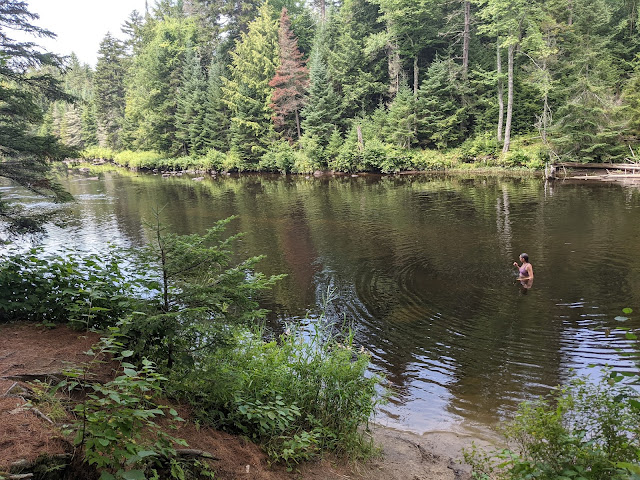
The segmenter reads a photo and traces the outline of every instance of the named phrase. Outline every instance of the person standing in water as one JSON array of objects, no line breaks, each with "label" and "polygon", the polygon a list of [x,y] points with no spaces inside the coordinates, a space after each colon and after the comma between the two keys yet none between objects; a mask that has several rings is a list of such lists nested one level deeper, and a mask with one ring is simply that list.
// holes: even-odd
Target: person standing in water
[{"label": "person standing in water", "polygon": [[512,264],[519,269],[519,276],[518,280],[520,280],[522,285],[526,288],[531,288],[533,279],[534,278],[533,269],[531,263],[529,263],[529,259],[528,254],[522,253],[519,258],[521,265],[516,262]]}]

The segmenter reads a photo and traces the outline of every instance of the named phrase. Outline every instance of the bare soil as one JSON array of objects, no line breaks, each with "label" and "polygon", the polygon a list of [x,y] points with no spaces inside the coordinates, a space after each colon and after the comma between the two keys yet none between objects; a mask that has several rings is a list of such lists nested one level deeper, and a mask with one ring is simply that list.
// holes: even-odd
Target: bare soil
[{"label": "bare soil", "polygon": [[[287,472],[283,466],[269,466],[266,457],[259,447],[243,438],[208,428],[197,428],[185,412],[186,421],[174,435],[187,441],[190,448],[210,452],[217,459],[210,461],[218,480],[248,479],[255,480],[332,480],[355,479],[382,480],[465,480],[470,478],[469,467],[460,463],[462,447],[471,445],[472,438],[453,433],[443,432],[418,435],[374,425],[372,431],[374,441],[381,449],[381,455],[372,461],[357,464],[328,456],[318,461],[306,463],[293,472]],[[0,328],[0,472],[9,470],[16,462],[28,465],[43,455],[74,454],[73,445],[60,431],[62,420],[52,423],[45,412],[25,406],[26,398],[32,387],[28,382],[36,379],[51,380],[71,364],[77,365],[89,361],[91,357],[85,353],[99,340],[99,334],[77,332],[62,326],[52,329],[30,324],[2,324]],[[105,379],[114,374],[113,365],[105,364],[97,374]]]}]

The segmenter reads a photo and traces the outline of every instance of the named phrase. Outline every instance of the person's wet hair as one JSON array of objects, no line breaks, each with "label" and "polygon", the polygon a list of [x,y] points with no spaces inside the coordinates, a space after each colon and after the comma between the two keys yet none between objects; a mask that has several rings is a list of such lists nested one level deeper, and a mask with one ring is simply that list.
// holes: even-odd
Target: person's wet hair
[{"label": "person's wet hair", "polygon": [[526,262],[530,261],[529,260],[528,254],[527,253],[523,253],[519,256]]}]

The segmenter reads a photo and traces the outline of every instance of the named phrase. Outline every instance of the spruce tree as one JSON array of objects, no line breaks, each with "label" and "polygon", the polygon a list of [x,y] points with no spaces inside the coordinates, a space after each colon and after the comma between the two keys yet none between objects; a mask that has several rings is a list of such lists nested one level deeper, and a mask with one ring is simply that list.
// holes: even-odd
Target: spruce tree
[{"label": "spruce tree", "polygon": [[125,113],[125,80],[127,71],[126,66],[125,45],[108,32],[100,44],[94,80],[94,98],[96,121],[98,129],[98,138],[101,146],[117,149],[122,148],[121,134]]},{"label": "spruce tree", "polygon": [[[27,41],[17,41],[10,37],[10,31],[20,31],[39,37],[54,37],[53,33],[31,23],[39,17],[27,9],[26,1],[5,0],[0,3],[0,89],[0,176],[23,186],[34,192],[61,201],[70,197],[48,174],[49,166],[45,160],[51,158],[59,158],[68,154],[58,143],[52,135],[35,133],[43,119],[43,113],[39,103],[43,97],[49,100],[73,100],[62,89],[58,76],[53,74],[62,64],[62,59],[54,54],[42,52],[35,43]],[[0,198],[0,219],[12,230],[20,233],[37,230],[46,216],[26,216]]]},{"label": "spruce tree", "polygon": [[206,82],[197,50],[192,44],[187,44],[181,85],[178,92],[178,100],[175,118],[176,126],[176,138],[181,144],[183,154],[202,154],[205,148],[204,127],[206,109],[205,98]]},{"label": "spruce tree", "polygon": [[222,81],[224,66],[218,57],[214,57],[209,67],[208,73],[205,106],[204,129],[204,140],[206,148],[213,148],[220,151],[228,150],[228,131],[229,121],[225,104],[223,100]]},{"label": "spruce tree", "polygon": [[322,57],[321,45],[315,44],[310,63],[310,85],[307,104],[302,111],[303,120],[302,125],[305,135],[317,136],[323,146],[327,145],[332,133],[340,124],[340,100],[334,89],[328,73],[328,69]]},{"label": "spruce tree", "polygon": [[[300,112],[306,100],[306,92],[309,82],[309,73],[303,62],[302,56],[297,45],[297,40],[291,30],[291,25],[286,8],[282,8],[278,33],[278,43],[280,58],[279,65],[275,75],[269,82],[269,86],[274,88],[271,99],[270,107],[274,109],[273,121],[276,128],[283,132],[287,138],[291,139],[295,130],[298,141],[301,135],[300,126]],[[294,128],[290,125],[292,113],[295,120]]]},{"label": "spruce tree", "polygon": [[249,24],[248,32],[242,36],[231,53],[232,59],[229,78],[224,78],[222,87],[226,104],[231,112],[230,145],[233,150],[237,151],[242,159],[255,164],[265,151],[274,133],[271,119],[272,113],[270,106],[273,89],[268,84],[275,74],[278,56],[277,33],[277,22],[273,20],[273,11],[268,2],[259,9],[259,16]]}]

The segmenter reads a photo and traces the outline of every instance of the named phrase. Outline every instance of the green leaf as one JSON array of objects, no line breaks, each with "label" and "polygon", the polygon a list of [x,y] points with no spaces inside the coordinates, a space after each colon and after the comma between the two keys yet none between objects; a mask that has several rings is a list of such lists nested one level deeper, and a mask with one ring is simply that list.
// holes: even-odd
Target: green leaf
[{"label": "green leaf", "polygon": [[637,338],[638,338],[636,334],[629,332],[628,331],[625,335],[626,339],[631,340],[637,340]]},{"label": "green leaf", "polygon": [[141,451],[136,454],[140,457],[143,458],[150,456],[154,456],[158,454],[154,451]]},{"label": "green leaf", "polygon": [[135,353],[134,352],[130,350],[126,350],[121,353],[121,356],[126,358],[131,356]]},{"label": "green leaf", "polygon": [[130,377],[134,377],[137,376],[137,371],[133,369],[129,368],[124,368],[124,372],[126,376]]},{"label": "green leaf", "polygon": [[116,480],[116,477],[112,475],[112,474],[105,471],[104,471],[101,473],[100,480]]},{"label": "green leaf", "polygon": [[122,478],[125,480],[146,480],[146,478],[143,471],[141,470],[131,470],[122,473]]},{"label": "green leaf", "polygon": [[622,312],[626,314],[631,314],[633,311],[633,309],[628,307],[622,309]]}]

